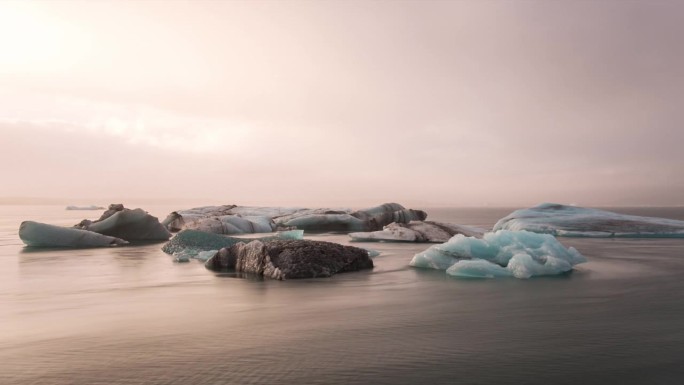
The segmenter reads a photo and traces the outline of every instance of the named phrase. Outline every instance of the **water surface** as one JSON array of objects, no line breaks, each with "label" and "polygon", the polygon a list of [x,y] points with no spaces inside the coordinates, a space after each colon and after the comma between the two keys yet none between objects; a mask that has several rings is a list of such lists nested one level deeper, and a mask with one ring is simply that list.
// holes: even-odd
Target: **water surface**
[{"label": "water surface", "polygon": [[[342,274],[331,278],[281,282],[241,278],[207,271],[201,263],[177,264],[160,250],[162,244],[98,249],[30,251],[17,238],[18,225],[24,218],[69,226],[86,217],[96,218],[101,212],[68,211],[56,206],[0,206],[0,384],[551,384],[684,384],[684,239],[562,239],[563,244],[575,247],[591,260],[566,276],[529,279],[463,280],[447,276],[444,272],[414,269],[407,265],[413,255],[430,245],[381,243],[360,244],[381,251],[372,271]],[[512,209],[427,209],[430,219],[490,227]],[[615,209],[625,213],[684,219],[683,208]],[[346,236],[326,234],[306,238],[348,243]],[[145,206],[153,214],[162,217],[178,207]]]}]

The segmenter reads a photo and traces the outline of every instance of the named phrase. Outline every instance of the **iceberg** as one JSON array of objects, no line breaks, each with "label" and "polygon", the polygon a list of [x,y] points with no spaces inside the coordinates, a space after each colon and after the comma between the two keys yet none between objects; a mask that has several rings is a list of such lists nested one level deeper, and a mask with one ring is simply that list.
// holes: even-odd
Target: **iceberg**
[{"label": "iceberg", "polygon": [[398,223],[394,222],[384,227],[383,230],[371,232],[358,232],[349,234],[353,241],[359,242],[378,241],[407,242],[436,242],[441,243],[445,242],[455,235],[460,234],[468,236],[482,237],[486,230],[480,228],[454,224],[430,221],[411,221],[407,223]]},{"label": "iceberg", "polygon": [[517,210],[498,221],[493,230],[521,230],[567,237],[621,237],[678,238],[684,237],[684,221],[660,218],[626,215],[603,210],[548,203],[544,203],[535,207]]},{"label": "iceberg", "polygon": [[519,278],[528,278],[536,276],[561,274],[572,270],[575,265],[586,262],[586,258],[572,247],[566,248],[553,236],[549,234],[539,234],[526,231],[516,231],[501,230],[494,232],[487,233],[480,239],[458,234],[445,243],[432,246],[423,252],[416,254],[410,263],[414,267],[444,270],[451,276],[470,278],[487,278],[507,276]]},{"label": "iceberg", "polygon": [[30,221],[25,221],[21,223],[19,230],[19,237],[27,246],[38,247],[70,247],[74,248],[101,247],[120,245],[128,244],[127,241],[115,237],[99,234],[95,232],[79,229],[52,225]]},{"label": "iceberg", "polygon": [[101,210],[105,208],[103,207],[94,205],[84,206],[80,206],[70,205],[66,207],[66,210]]},{"label": "iceberg", "polygon": [[328,242],[305,240],[272,240],[268,241],[254,240],[248,243],[240,242],[227,248],[223,248],[204,264],[208,269],[217,271],[234,270],[235,272],[253,274],[279,280],[326,277],[339,273],[373,268],[373,263],[367,250]]},{"label": "iceberg", "polygon": [[194,229],[221,234],[236,234],[270,232],[281,229],[286,230],[294,228],[314,232],[330,232],[373,231],[381,229],[392,222],[405,223],[415,220],[424,220],[427,215],[424,211],[407,209],[396,203],[387,203],[372,208],[354,211],[349,209],[265,207],[235,206],[237,205],[210,206],[172,212],[162,223],[171,231],[179,231],[183,229]]},{"label": "iceberg", "polygon": [[248,242],[254,240],[266,241],[273,240],[283,240],[287,239],[292,240],[303,239],[303,230],[295,230],[279,232],[269,236],[257,238],[242,238],[232,237],[196,230],[189,229],[181,231],[162,247],[162,251],[177,258],[193,258],[203,260],[209,259],[213,254],[206,253],[213,251],[214,255],[219,249],[230,247],[241,242]]},{"label": "iceberg", "polygon": [[53,247],[93,247],[128,244],[128,241],[153,241],[168,240],[171,234],[157,219],[141,209],[130,210],[125,208],[120,204],[112,204],[97,221],[84,220],[71,228],[51,225],[30,221],[23,222],[20,226],[19,235],[23,242],[30,246]]},{"label": "iceberg", "polygon": [[157,218],[149,214],[140,208],[134,209],[126,209],[122,204],[112,204],[106,212],[96,221],[84,220],[75,227],[105,235],[121,238],[130,241],[157,241],[168,240],[171,236],[170,232],[159,222]]}]

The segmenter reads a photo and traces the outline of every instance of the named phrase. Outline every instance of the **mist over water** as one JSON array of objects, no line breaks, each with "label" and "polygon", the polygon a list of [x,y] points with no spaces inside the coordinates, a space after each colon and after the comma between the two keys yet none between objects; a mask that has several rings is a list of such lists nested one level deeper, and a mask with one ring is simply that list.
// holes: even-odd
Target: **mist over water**
[{"label": "mist over water", "polygon": [[[575,247],[590,260],[565,276],[528,279],[464,280],[452,278],[441,272],[407,267],[412,256],[430,245],[423,244],[372,243],[354,244],[381,251],[373,270],[341,274],[328,279],[269,281],[211,272],[196,262],[177,264],[160,250],[162,244],[98,249],[34,251],[24,248],[16,233],[21,221],[29,219],[68,226],[100,212],[73,212],[57,206],[0,206],[0,325],[0,383],[5,384],[409,384],[549,384],[679,384],[684,377],[681,360],[684,355],[684,302],[680,301],[684,286],[684,239],[559,239],[564,245]],[[511,209],[428,209],[429,219],[490,227]],[[684,218],[684,208],[617,209],[623,213]],[[348,244],[348,236],[324,234],[305,237]],[[147,206],[152,214],[161,217],[179,207]]]}]

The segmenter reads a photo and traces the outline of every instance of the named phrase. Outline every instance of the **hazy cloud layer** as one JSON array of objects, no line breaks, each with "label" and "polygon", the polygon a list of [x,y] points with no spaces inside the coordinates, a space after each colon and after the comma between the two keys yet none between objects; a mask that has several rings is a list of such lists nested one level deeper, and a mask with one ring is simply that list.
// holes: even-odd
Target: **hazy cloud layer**
[{"label": "hazy cloud layer", "polygon": [[554,2],[531,1],[471,2],[275,2],[86,2],[0,3],[0,171],[4,177],[0,195],[122,197],[199,197],[227,203],[301,205],[363,205],[390,200],[430,206],[497,205],[528,205],[549,200],[587,205],[684,204],[682,102],[684,95],[683,3],[674,1]]}]

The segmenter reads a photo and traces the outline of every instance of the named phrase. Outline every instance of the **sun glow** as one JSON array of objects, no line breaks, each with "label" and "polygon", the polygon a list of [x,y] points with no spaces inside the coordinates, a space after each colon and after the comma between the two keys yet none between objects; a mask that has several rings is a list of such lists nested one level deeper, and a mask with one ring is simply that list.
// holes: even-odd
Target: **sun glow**
[{"label": "sun glow", "polygon": [[3,1],[0,4],[0,74],[43,73],[53,73],[70,67],[82,56],[89,45],[89,38],[75,27],[68,24],[56,17],[50,15],[39,8],[39,3]]}]

